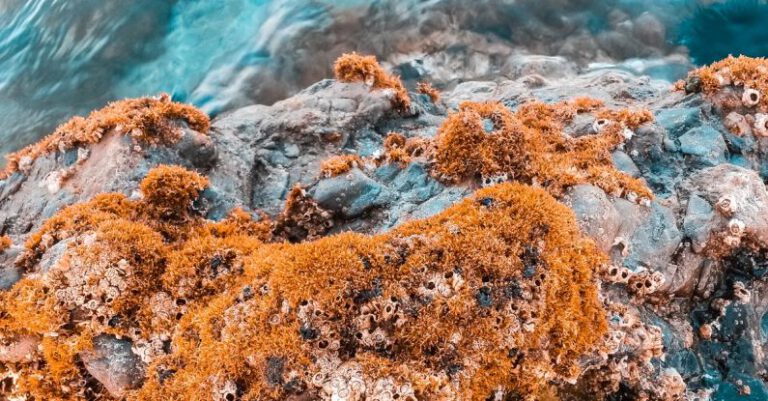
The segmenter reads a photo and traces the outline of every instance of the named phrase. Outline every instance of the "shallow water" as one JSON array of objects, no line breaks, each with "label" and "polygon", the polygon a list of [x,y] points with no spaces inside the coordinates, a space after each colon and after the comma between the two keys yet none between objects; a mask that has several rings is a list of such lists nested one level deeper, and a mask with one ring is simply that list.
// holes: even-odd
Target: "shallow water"
[{"label": "shallow water", "polygon": [[[213,115],[245,104],[274,102],[329,74],[330,61],[344,51],[356,50],[387,56],[398,53],[411,54],[421,43],[408,35],[428,35],[445,30],[458,38],[464,30],[534,53],[559,54],[565,51],[549,43],[564,33],[587,32],[613,47],[596,55],[599,60],[663,56],[680,50],[677,45],[686,44],[707,50],[691,53],[706,62],[724,51],[711,44],[719,40],[716,32],[709,32],[704,45],[698,36],[691,38],[689,32],[701,32],[717,20],[719,29],[744,30],[745,25],[757,32],[768,31],[743,16],[765,5],[760,0],[735,0],[744,10],[733,12],[732,6],[704,7],[694,0],[659,0],[654,2],[635,0],[430,0],[426,1],[408,0],[141,0],[119,1],[89,0],[0,0],[0,117],[0,153],[11,151],[39,138],[72,115],[83,114],[113,99],[169,92],[178,100],[191,102]],[[611,34],[622,31],[622,19],[632,19],[645,12],[651,12],[665,28],[661,43],[637,51],[628,41],[613,43]],[[443,35],[443,40],[452,41],[451,35]]]}]

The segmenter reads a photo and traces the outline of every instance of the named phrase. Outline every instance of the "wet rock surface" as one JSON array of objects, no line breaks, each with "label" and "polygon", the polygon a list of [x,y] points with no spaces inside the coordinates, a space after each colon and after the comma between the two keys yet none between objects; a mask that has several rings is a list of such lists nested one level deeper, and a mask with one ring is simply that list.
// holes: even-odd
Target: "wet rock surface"
[{"label": "wet rock surface", "polygon": [[[646,181],[657,197],[644,203],[610,194],[592,185],[573,185],[560,200],[574,211],[580,227],[610,258],[610,264],[623,279],[605,284],[605,297],[631,305],[643,324],[659,328],[666,355],[649,358],[660,380],[683,380],[689,396],[710,394],[712,400],[766,399],[768,312],[768,199],[763,138],[732,135],[709,103],[698,94],[671,92],[668,84],[613,68],[578,74],[562,59],[547,57],[512,58],[508,61],[513,80],[460,83],[435,105],[425,96],[414,95],[412,107],[405,113],[394,112],[389,91],[371,91],[364,85],[324,80],[273,106],[251,105],[216,118],[209,138],[188,129],[176,146],[138,148],[126,138],[107,134],[103,141],[86,149],[53,154],[36,160],[26,172],[14,174],[0,183],[0,229],[19,244],[47,218],[65,206],[111,191],[137,196],[132,189],[157,164],[178,164],[207,175],[212,183],[198,202],[209,218],[219,220],[236,205],[251,211],[261,210],[273,216],[281,211],[291,188],[299,184],[335,221],[331,233],[351,230],[367,233],[381,232],[406,221],[433,216],[476,191],[478,185],[465,183],[449,186],[436,180],[422,162],[365,164],[333,178],[319,175],[320,164],[330,156],[342,154],[377,157],[388,133],[395,131],[410,137],[433,137],[447,114],[463,101],[498,101],[512,109],[529,100],[560,101],[577,93],[597,98],[612,106],[650,108],[656,121],[638,128],[629,141],[612,155],[616,168]],[[84,368],[115,397],[140,384],[143,368],[130,343],[110,337],[98,337],[93,351],[83,354]],[[15,267],[13,247],[0,255],[0,291],[8,288],[24,274]],[[576,121],[565,129],[574,136],[592,135],[592,121]],[[41,256],[41,267],[59,259],[68,245],[64,241]],[[637,34],[646,42],[655,43],[659,37],[652,24]],[[58,181],[56,173],[75,165],[74,173]]]}]

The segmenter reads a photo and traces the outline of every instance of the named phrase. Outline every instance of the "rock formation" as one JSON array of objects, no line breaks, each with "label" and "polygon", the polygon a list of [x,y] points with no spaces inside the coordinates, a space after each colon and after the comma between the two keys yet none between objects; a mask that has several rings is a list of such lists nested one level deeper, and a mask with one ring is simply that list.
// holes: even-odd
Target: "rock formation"
[{"label": "rock formation", "polygon": [[12,156],[0,188],[0,364],[0,399],[255,400],[761,400],[768,397],[765,351],[768,232],[766,178],[768,61],[735,57],[695,71],[674,86],[619,70],[605,69],[559,79],[534,58],[518,59],[516,80],[465,82],[442,94],[426,82],[410,89],[368,57],[350,54],[336,64],[337,80],[324,80],[273,106],[254,105],[230,112],[210,122],[196,110],[162,97],[123,101],[61,126],[51,137]]}]

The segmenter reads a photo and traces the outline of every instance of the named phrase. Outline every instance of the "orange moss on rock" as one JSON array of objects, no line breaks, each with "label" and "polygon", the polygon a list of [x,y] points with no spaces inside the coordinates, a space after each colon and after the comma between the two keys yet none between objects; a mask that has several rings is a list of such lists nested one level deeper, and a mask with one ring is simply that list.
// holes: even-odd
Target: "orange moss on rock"
[{"label": "orange moss on rock", "polygon": [[13,245],[13,242],[11,238],[6,235],[2,235],[4,236],[0,236],[0,253],[2,253]]},{"label": "orange moss on rock", "polygon": [[604,102],[598,99],[587,97],[577,97],[571,99],[567,101],[567,104],[573,106],[578,113],[591,112],[600,109],[604,107]]},{"label": "orange moss on rock", "polygon": [[180,137],[181,131],[174,123],[179,120],[185,121],[191,128],[203,133],[208,133],[210,122],[208,116],[193,106],[172,102],[169,96],[164,94],[158,98],[145,97],[114,102],[99,110],[93,112],[86,118],[78,116],[61,125],[50,135],[38,142],[6,156],[8,165],[0,174],[0,179],[4,179],[28,165],[36,159],[46,154],[62,151],[99,142],[104,135],[111,131],[130,136],[139,143],[154,145],[175,143]]},{"label": "orange moss on rock", "polygon": [[411,157],[406,148],[407,139],[401,133],[391,132],[386,137],[383,144],[385,153],[386,160],[390,162],[405,164],[410,162]]},{"label": "orange moss on rock", "polygon": [[[80,353],[88,351],[95,336],[108,334],[130,339],[145,361],[162,351],[162,344],[186,309],[185,303],[201,302],[225,288],[227,281],[242,274],[243,257],[272,238],[272,223],[265,219],[254,221],[248,213],[236,209],[222,222],[205,221],[190,205],[207,183],[205,178],[176,166],[161,166],[151,171],[140,184],[144,197],[134,201],[120,194],[102,194],[88,202],[68,207],[44,223],[41,229],[29,238],[21,263],[30,273],[8,291],[0,293],[0,344],[12,343],[16,338],[38,338],[42,340],[32,359],[12,368],[17,371],[16,392],[35,399],[80,400],[103,397],[110,399],[109,395],[86,381],[88,377],[79,365]],[[61,256],[47,271],[37,271],[37,261],[48,249],[59,244],[64,245]]]},{"label": "orange moss on rock", "polygon": [[450,180],[461,180],[479,174],[489,177],[498,174],[509,173],[522,170],[526,161],[512,155],[522,156],[523,139],[521,135],[524,128],[519,120],[500,103],[480,103],[464,102],[459,107],[458,112],[450,114],[439,130],[435,142],[435,168],[438,174]]},{"label": "orange moss on rock", "polygon": [[160,165],[149,172],[139,187],[151,211],[160,213],[162,217],[180,216],[187,215],[192,204],[202,190],[208,186],[208,179],[196,173],[177,166]]},{"label": "orange moss on rock", "polygon": [[[673,88],[690,93],[702,92],[717,104],[726,114],[730,110],[752,110],[762,113],[768,113],[768,59],[743,56],[736,57],[730,56],[728,58],[700,68],[690,72],[686,80],[678,81]],[[765,131],[765,127],[759,127],[759,131]]]},{"label": "orange moss on rock", "polygon": [[297,245],[265,245],[245,261],[245,273],[233,290],[222,294],[182,318],[173,340],[173,352],[154,361],[149,372],[174,371],[173,375],[161,381],[150,373],[149,381],[132,399],[157,400],[180,396],[192,400],[217,399],[215,393],[231,382],[245,399],[283,400],[301,394],[312,394],[321,399],[330,399],[334,392],[329,383],[340,380],[353,392],[358,382],[366,396],[375,397],[377,380],[390,379],[403,392],[402,399],[447,399],[484,400],[499,388],[507,392],[535,392],[544,381],[537,372],[547,372],[555,377],[569,378],[579,374],[579,357],[597,345],[607,326],[592,276],[595,267],[605,262],[592,242],[581,237],[571,212],[543,191],[507,183],[481,192],[432,219],[410,223],[387,234],[371,237],[348,233]]},{"label": "orange moss on rock", "polygon": [[[582,183],[592,183],[613,194],[626,195],[633,193],[639,197],[651,199],[653,195],[643,182],[616,170],[613,165],[610,152],[624,142],[626,130],[652,120],[652,115],[646,111],[603,110],[600,102],[582,98],[575,101],[550,104],[535,102],[524,104],[514,113],[499,103],[462,103],[457,112],[450,114],[439,130],[433,143],[434,171],[438,177],[448,181],[456,182],[480,176],[486,185],[510,179],[543,186],[557,196],[566,187]],[[564,133],[564,127],[577,113],[591,111],[605,119],[605,127],[594,135],[572,138]]]},{"label": "orange moss on rock", "polygon": [[604,119],[619,123],[628,128],[635,129],[642,125],[653,121],[654,119],[652,112],[646,109],[630,110],[632,109],[624,109],[616,110],[604,109],[597,112],[597,119]]},{"label": "orange moss on rock", "polygon": [[[47,222],[27,245],[35,256],[66,238],[72,242],[48,273],[37,272],[0,295],[0,343],[25,335],[43,338],[32,360],[13,366],[17,378],[12,394],[54,400],[113,399],[88,380],[78,361],[96,335],[109,334],[129,339],[147,366],[144,384],[126,391],[127,400],[250,400],[355,399],[354,394],[374,399],[389,391],[404,400],[484,400],[493,395],[534,397],[550,383],[573,379],[581,373],[583,357],[599,347],[607,327],[593,272],[607,261],[592,242],[581,235],[572,212],[541,189],[509,183],[485,189],[430,219],[411,222],[384,234],[374,236],[346,233],[299,244],[264,244],[273,222],[251,220],[246,212],[236,211],[222,223],[206,221],[187,205],[203,183],[200,176],[162,167],[150,173],[141,186],[145,197],[134,201],[112,193],[66,209]],[[307,202],[295,188],[285,215],[301,214]],[[173,221],[176,236],[165,236],[164,227]],[[169,214],[171,204],[180,208]]]},{"label": "orange moss on rock", "polygon": [[406,89],[399,77],[387,73],[379,64],[375,56],[364,56],[353,52],[344,54],[336,60],[334,67],[335,75],[337,80],[350,83],[359,82],[363,83],[372,88],[377,90],[388,89],[394,92],[393,104],[399,111],[403,112],[409,109],[411,103],[410,98]]},{"label": "orange moss on rock", "polygon": [[428,96],[432,102],[432,103],[436,104],[440,99],[440,91],[433,87],[431,83],[427,82],[420,82],[417,86],[417,91]]},{"label": "orange moss on rock", "polygon": [[738,57],[730,56],[727,58],[707,66],[702,67],[689,73],[689,77],[696,77],[700,80],[701,90],[705,93],[711,94],[720,91],[722,87],[730,85],[741,86],[756,89],[764,94],[768,92],[768,59],[762,58],[755,58],[742,55]]},{"label": "orange moss on rock", "polygon": [[334,156],[322,162],[320,168],[320,175],[325,178],[335,177],[346,173],[355,168],[361,168],[364,164],[363,159],[357,155],[342,155],[340,156]]},{"label": "orange moss on rock", "polygon": [[285,206],[283,211],[276,219],[273,232],[276,238],[279,238],[289,242],[300,242],[306,240],[313,240],[318,238],[330,230],[333,226],[332,213],[321,208],[301,187],[297,185],[292,188],[287,197]]},{"label": "orange moss on rock", "polygon": [[384,151],[382,155],[375,160],[378,164],[383,162],[390,163],[396,163],[402,167],[406,166],[409,163],[415,158],[425,155],[430,147],[430,139],[421,137],[414,137],[406,138],[403,134],[396,132],[390,132],[385,139],[383,145]]}]

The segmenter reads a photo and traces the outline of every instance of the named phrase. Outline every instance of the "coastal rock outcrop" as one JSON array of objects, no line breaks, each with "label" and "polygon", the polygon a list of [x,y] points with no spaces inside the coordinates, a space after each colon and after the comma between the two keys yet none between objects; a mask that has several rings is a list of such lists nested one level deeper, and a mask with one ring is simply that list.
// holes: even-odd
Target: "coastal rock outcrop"
[{"label": "coastal rock outcrop", "polygon": [[[453,400],[705,400],[762,399],[766,391],[768,232],[764,124],[766,60],[732,59],[696,71],[675,87],[622,70],[604,69],[578,74],[559,59],[532,57],[510,59],[514,80],[463,83],[438,95],[411,90],[368,58],[352,54],[338,70],[340,80],[324,80],[273,106],[253,105],[219,116],[207,126],[190,114],[157,116],[151,107],[131,111],[134,121],[152,122],[131,135],[110,124],[94,139],[18,158],[0,185],[0,231],[11,240],[0,256],[0,396],[32,395],[38,399],[105,399],[324,400],[406,399]],[[163,97],[142,101],[176,110],[178,106]],[[651,44],[658,39],[652,27],[639,35]],[[105,122],[87,119],[88,128]]]}]

